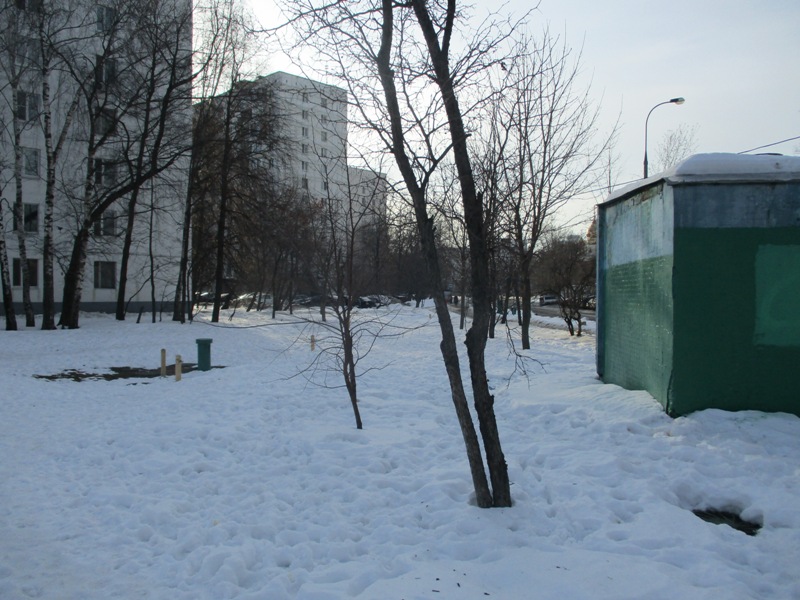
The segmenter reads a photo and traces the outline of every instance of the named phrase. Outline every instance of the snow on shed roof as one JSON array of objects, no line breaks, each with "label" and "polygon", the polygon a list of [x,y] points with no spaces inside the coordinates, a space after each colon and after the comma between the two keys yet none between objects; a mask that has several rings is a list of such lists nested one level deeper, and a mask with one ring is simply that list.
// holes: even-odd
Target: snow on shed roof
[{"label": "snow on shed roof", "polygon": [[669,185],[675,185],[691,183],[722,183],[776,181],[800,181],[800,156],[789,156],[774,154],[747,155],[726,153],[708,153],[693,155],[666,171],[623,187],[611,193],[602,204],[610,203],[632,195],[640,189],[654,185],[663,180]]}]

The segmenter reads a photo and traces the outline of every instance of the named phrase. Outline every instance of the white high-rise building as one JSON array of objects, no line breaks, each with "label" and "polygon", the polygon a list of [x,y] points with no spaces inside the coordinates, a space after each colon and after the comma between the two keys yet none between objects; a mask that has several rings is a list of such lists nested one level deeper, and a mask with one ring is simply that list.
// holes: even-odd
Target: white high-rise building
[{"label": "white high-rise building", "polygon": [[[20,237],[24,240],[30,297],[36,312],[42,310],[48,168],[53,166],[54,193],[52,219],[55,312],[59,312],[69,267],[84,259],[83,278],[78,282],[81,309],[113,311],[121,285],[125,282],[124,297],[128,312],[150,307],[153,297],[160,309],[174,298],[181,248],[181,229],[188,176],[188,153],[191,136],[190,82],[175,86],[175,81],[186,78],[190,67],[192,25],[190,0],[181,0],[143,7],[121,0],[15,0],[2,9],[3,32],[0,53],[0,121],[3,125],[0,146],[0,180],[4,247],[8,261],[8,277],[17,315],[22,311],[23,270]],[[63,144],[55,164],[49,165],[45,131],[48,121],[54,148],[63,131]],[[159,33],[165,33],[161,58],[151,61]],[[21,221],[12,210],[18,200],[21,191]],[[122,272],[123,248],[127,246],[127,268]],[[51,69],[43,80],[43,67]],[[172,62],[162,58],[173,54]]]},{"label": "white high-rise building", "polygon": [[344,89],[283,72],[277,72],[264,77],[274,93],[276,108],[280,116],[281,137],[285,139],[283,157],[277,167],[280,171],[279,179],[286,185],[290,185],[314,198],[329,196],[333,190],[345,184],[347,175],[347,95]]},{"label": "white high-rise building", "polygon": [[263,78],[272,86],[283,135],[286,141],[282,160],[277,167],[281,173],[280,180],[312,198],[330,200],[343,208],[350,202],[363,217],[361,226],[375,222],[379,216],[385,216],[387,188],[382,176],[371,171],[348,166],[348,103],[346,91],[341,88],[283,72],[276,72]]}]

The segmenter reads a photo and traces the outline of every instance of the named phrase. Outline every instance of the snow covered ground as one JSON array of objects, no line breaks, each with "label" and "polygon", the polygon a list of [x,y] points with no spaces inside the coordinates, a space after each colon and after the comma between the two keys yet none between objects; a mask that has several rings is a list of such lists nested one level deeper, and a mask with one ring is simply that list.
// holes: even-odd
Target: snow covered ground
[{"label": "snow covered ground", "polygon": [[[382,337],[361,364],[360,407],[365,429],[357,431],[345,390],[314,383],[340,384],[336,374],[325,370],[326,334],[319,328],[242,312],[214,327],[202,316],[192,324],[116,322],[110,316],[83,315],[80,330],[0,332],[0,598],[91,599],[432,599],[701,599],[800,598],[800,419],[791,415],[709,410],[672,420],[648,394],[601,384],[594,373],[594,335],[571,339],[563,329],[536,326],[526,375],[517,369],[503,333],[489,343],[488,364],[515,507],[483,510],[470,503],[471,480],[438,349],[439,332],[430,310],[393,307],[361,313],[394,320]],[[186,373],[180,383],[171,378],[70,381],[33,378],[73,369],[103,374],[118,366],[158,368],[160,349],[196,361],[195,338],[212,338],[212,371]],[[711,507],[728,509],[764,526],[756,536],[698,519],[690,510]],[[312,333],[319,342],[313,353],[309,343]],[[324,359],[309,371],[313,356]]]}]

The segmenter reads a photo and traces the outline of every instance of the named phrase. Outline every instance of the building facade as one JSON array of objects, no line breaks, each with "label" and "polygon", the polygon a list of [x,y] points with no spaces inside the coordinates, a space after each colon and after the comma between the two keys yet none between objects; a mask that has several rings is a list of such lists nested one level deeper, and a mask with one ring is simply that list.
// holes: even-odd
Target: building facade
[{"label": "building facade", "polygon": [[347,97],[344,89],[283,72],[276,72],[263,78],[264,82],[272,88],[279,117],[278,121],[285,144],[279,160],[275,163],[276,177],[283,185],[292,187],[313,198],[320,198],[341,195],[341,188],[347,184]]},{"label": "building facade", "polygon": [[614,193],[598,209],[597,371],[605,382],[648,391],[672,417],[703,409],[783,411],[800,415],[800,396],[793,370],[800,360],[800,202],[800,157],[769,155],[700,154],[689,158],[669,171]]},{"label": "building facade", "polygon": [[70,275],[82,310],[113,311],[121,297],[127,311],[166,306],[174,296],[181,250],[181,229],[188,177],[188,155],[191,139],[191,1],[182,0],[145,7],[117,0],[96,3],[83,0],[17,0],[2,10],[4,30],[0,58],[0,120],[3,124],[0,161],[3,237],[15,312],[20,313],[26,289],[37,314],[44,299],[45,255],[52,252],[55,309],[59,312]]},{"label": "building facade", "polygon": [[[216,287],[220,213],[225,213],[225,237],[223,243],[222,293],[238,295],[246,291],[270,289],[280,296],[278,279],[290,277],[295,292],[314,294],[330,293],[326,271],[327,255],[350,246],[361,264],[375,264],[376,228],[386,218],[387,184],[382,174],[348,164],[348,98],[344,89],[280,71],[252,80],[238,82],[231,90],[206,102],[202,108],[204,117],[215,115],[208,131],[227,129],[238,139],[229,141],[227,152],[212,134],[200,153],[212,174],[219,171],[226,186],[218,186],[206,176],[194,187],[193,203],[200,207],[194,222],[195,248],[194,260],[195,288],[202,292]],[[291,275],[281,274],[289,254],[296,265]],[[222,155],[229,158],[227,167],[220,162]]]}]

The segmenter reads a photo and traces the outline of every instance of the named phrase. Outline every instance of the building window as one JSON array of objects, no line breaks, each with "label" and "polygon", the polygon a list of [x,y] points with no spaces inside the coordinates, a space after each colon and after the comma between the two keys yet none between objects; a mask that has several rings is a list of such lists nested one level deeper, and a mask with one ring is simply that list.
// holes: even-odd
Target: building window
[{"label": "building window", "polygon": [[[38,287],[38,259],[27,259],[29,286],[32,287]],[[20,258],[14,258],[12,265],[12,286],[17,287],[22,286],[23,277],[22,276],[22,264]]]},{"label": "building window", "polygon": [[301,129],[301,131],[302,137],[306,138],[309,137],[309,128],[305,126],[304,125]]},{"label": "building window", "polygon": [[94,227],[94,235],[98,237],[105,236],[116,236],[116,212],[112,210],[106,210],[98,221],[95,222]]},{"label": "building window", "polygon": [[320,150],[320,156],[323,158],[327,157],[327,149],[323,147]]},{"label": "building window", "polygon": [[321,107],[325,109],[328,107],[328,103],[326,98],[323,97],[321,100]]},{"label": "building window", "polygon": [[16,0],[16,7],[21,10],[32,12],[41,12],[42,8],[42,0]]},{"label": "building window", "polygon": [[40,63],[39,59],[40,53],[40,48],[36,39],[23,37],[18,39],[18,41],[15,47],[15,60],[18,68],[22,68],[27,65],[31,65],[38,66]]},{"label": "building window", "polygon": [[324,191],[328,191],[329,187],[328,181],[326,180],[324,180],[322,186]]},{"label": "building window", "polygon": [[24,203],[24,230],[28,233],[39,233],[39,205],[36,203]]},{"label": "building window", "polygon": [[305,144],[305,143],[301,145],[301,153],[303,154],[307,154],[309,149],[309,148],[308,144]]},{"label": "building window", "polygon": [[116,10],[110,7],[100,5],[96,7],[97,25],[97,32],[109,33],[112,30],[116,19]]},{"label": "building window", "polygon": [[94,181],[96,186],[112,187],[116,184],[117,176],[117,165],[112,161],[104,159],[94,159]]},{"label": "building window", "polygon": [[328,121],[328,119],[326,115],[322,115],[320,120],[323,126],[327,125]]},{"label": "building window", "polygon": [[114,133],[116,129],[117,120],[115,111],[111,109],[101,109],[95,119],[95,128],[96,134],[103,136],[109,135]]},{"label": "building window", "polygon": [[22,147],[22,174],[27,177],[39,177],[39,170],[40,156],[39,149],[35,148]]},{"label": "building window", "polygon": [[309,111],[307,110],[302,110],[302,111],[301,115],[303,120],[308,120],[309,116]]},{"label": "building window", "polygon": [[[23,213],[24,233],[33,233],[35,234],[39,232],[39,205],[35,203],[25,203],[23,206]],[[13,226],[15,231],[20,231],[20,226],[17,217],[16,212],[13,213]]]},{"label": "building window", "polygon": [[302,101],[304,102],[308,102],[309,100],[309,96],[307,92],[302,92]]},{"label": "building window", "polygon": [[309,189],[309,183],[308,178],[304,177],[303,176],[301,183],[302,189],[307,190]]},{"label": "building window", "polygon": [[116,263],[112,261],[95,261],[94,266],[94,289],[116,289]]},{"label": "building window", "polygon": [[303,172],[307,172],[308,170],[308,163],[304,161],[301,164],[301,168]]},{"label": "building window", "polygon": [[[26,203],[22,205],[22,220],[25,233],[39,233],[39,204],[30,204]],[[14,214],[14,229],[19,231],[19,223],[17,223],[16,214]]]},{"label": "building window", "polygon": [[327,132],[321,132],[321,140],[322,142],[326,142],[328,141],[328,137]]},{"label": "building window", "polygon": [[38,117],[40,110],[39,101],[39,97],[37,94],[21,91],[17,91],[17,97],[16,118],[22,121],[28,121]]},{"label": "building window", "polygon": [[99,89],[104,89],[112,85],[116,81],[117,73],[117,68],[116,59],[105,57],[102,55],[96,55],[95,70],[95,80],[96,84]]}]

